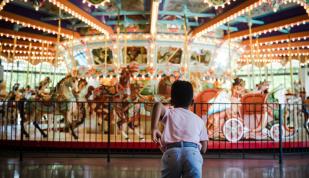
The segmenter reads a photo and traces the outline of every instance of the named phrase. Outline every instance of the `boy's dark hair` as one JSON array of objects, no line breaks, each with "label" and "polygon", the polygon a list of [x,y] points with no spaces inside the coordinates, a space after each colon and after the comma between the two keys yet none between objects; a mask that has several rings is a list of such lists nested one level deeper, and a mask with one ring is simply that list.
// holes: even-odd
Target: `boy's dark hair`
[{"label": "boy's dark hair", "polygon": [[191,83],[186,81],[177,80],[172,84],[171,93],[171,103],[176,107],[187,107],[192,103],[193,95],[193,88]]}]

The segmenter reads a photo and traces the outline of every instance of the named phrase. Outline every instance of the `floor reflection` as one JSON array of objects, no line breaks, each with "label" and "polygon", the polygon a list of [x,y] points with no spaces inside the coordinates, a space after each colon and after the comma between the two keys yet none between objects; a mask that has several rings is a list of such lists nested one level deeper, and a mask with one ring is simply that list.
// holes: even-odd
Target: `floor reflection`
[{"label": "floor reflection", "polygon": [[[0,178],[48,178],[101,178],[155,178],[160,177],[160,158],[147,159],[133,158],[129,159],[121,158],[113,158],[111,163],[109,165],[104,158],[57,158],[53,157],[47,158],[33,158],[27,157],[21,165],[18,161],[18,159],[4,158],[0,158]],[[274,177],[293,178],[305,178],[309,177],[309,157],[303,157],[301,158],[290,158],[285,160],[280,173],[280,167],[277,161],[271,160],[260,160],[230,159],[205,159],[203,169],[203,177],[212,178],[270,178]]]}]

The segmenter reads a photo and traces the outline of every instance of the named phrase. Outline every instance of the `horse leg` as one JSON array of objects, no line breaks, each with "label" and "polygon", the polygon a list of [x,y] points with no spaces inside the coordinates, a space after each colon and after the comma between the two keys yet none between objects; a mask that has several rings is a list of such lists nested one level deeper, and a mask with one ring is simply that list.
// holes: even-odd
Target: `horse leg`
[{"label": "horse leg", "polygon": [[125,139],[125,140],[129,140],[128,131],[128,127],[127,127],[128,125],[125,113],[122,113],[122,111],[116,110],[116,113],[119,119],[119,121],[117,121],[117,126],[119,130],[120,130],[122,135]]},{"label": "horse leg", "polygon": [[42,130],[44,129],[41,129],[38,123],[36,122],[38,121],[33,121],[33,125],[34,125],[36,129],[38,129],[44,138],[47,138],[47,134]]},{"label": "horse leg", "polygon": [[72,133],[73,138],[77,140],[78,138],[78,137],[75,132],[72,124],[70,124],[69,128],[71,131],[71,135]]},{"label": "horse leg", "polygon": [[140,126],[140,122],[137,127],[135,124],[135,121],[139,119],[138,115],[135,113],[133,117],[132,115],[132,117],[128,123],[128,127],[133,130],[134,133],[138,136],[140,140],[144,140],[144,136],[142,130]]},{"label": "horse leg", "polygon": [[64,116],[65,126],[65,127],[69,129],[70,132],[71,130],[71,133],[74,139],[78,139],[78,137],[75,132],[74,129],[73,121],[74,113],[72,110],[69,110],[66,114],[62,115]]},{"label": "horse leg", "polygon": [[19,106],[20,115],[21,119],[20,121],[21,129],[21,136],[24,135],[25,135],[26,138],[29,138],[29,134],[26,130],[24,125],[26,121],[27,118],[30,120],[33,114],[30,114],[30,112],[26,118],[26,115],[24,111],[24,105],[22,102]]},{"label": "horse leg", "polygon": [[24,134],[26,138],[29,138],[29,134],[26,130],[24,126],[24,122],[25,123],[22,119],[20,122],[21,128],[21,133],[23,136]]},{"label": "horse leg", "polygon": [[[38,124],[36,119],[33,121],[33,125],[34,125],[36,129],[38,129],[44,138],[47,138],[47,134],[44,132],[42,128],[40,128],[39,124]],[[37,114],[37,116],[40,116],[36,118],[43,119],[42,118],[42,114]]]}]

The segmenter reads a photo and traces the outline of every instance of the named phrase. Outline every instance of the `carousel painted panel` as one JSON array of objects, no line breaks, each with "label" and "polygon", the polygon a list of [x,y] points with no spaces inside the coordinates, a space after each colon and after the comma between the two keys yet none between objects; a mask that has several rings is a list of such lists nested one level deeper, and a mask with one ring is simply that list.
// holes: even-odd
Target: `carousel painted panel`
[{"label": "carousel painted panel", "polygon": [[103,47],[99,48],[93,49],[91,50],[92,54],[94,63],[96,65],[98,65],[113,64],[113,55],[112,50],[108,47]]}]

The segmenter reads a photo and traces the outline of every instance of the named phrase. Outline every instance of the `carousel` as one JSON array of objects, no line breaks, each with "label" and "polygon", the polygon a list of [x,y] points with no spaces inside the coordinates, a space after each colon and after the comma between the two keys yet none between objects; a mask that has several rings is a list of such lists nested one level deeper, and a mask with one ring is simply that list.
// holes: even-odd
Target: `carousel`
[{"label": "carousel", "polygon": [[261,149],[277,147],[279,140],[284,142],[285,147],[302,148],[309,148],[309,74],[309,2],[304,0],[135,0],[0,0],[0,142],[7,145],[18,144],[23,140],[28,147],[67,147],[69,141],[71,147],[81,148],[85,147],[104,148],[108,146],[113,148],[158,149],[152,142],[150,131],[150,115],[154,102],[161,101],[169,108],[171,84],[176,80],[187,80],[193,84],[195,96],[191,110],[203,119],[208,130],[210,142],[210,149]]}]

